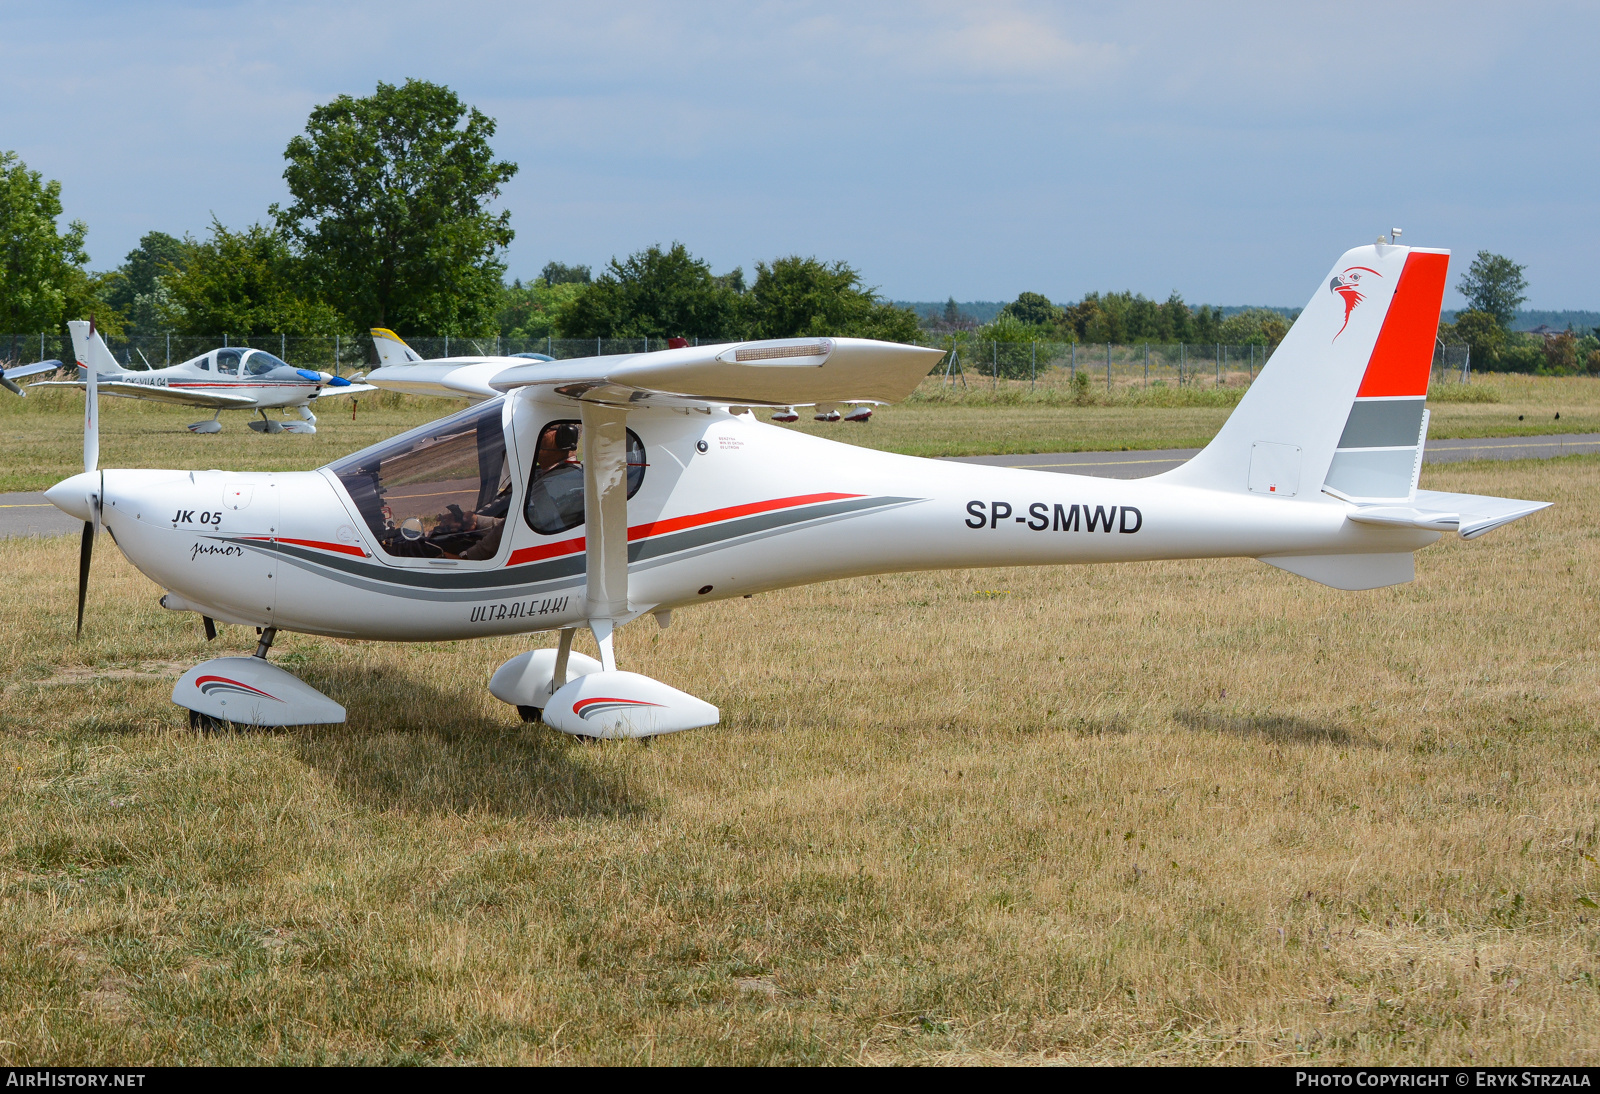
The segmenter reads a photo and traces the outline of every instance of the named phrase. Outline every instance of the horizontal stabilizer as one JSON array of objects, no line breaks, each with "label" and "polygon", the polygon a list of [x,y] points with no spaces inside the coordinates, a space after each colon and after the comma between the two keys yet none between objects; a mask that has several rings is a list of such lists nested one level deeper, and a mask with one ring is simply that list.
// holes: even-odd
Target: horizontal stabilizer
[{"label": "horizontal stabilizer", "polygon": [[1501,526],[1548,507],[1552,503],[1546,502],[1422,490],[1415,491],[1415,504],[1418,509],[1457,513],[1459,518],[1458,530],[1462,539],[1473,539]]},{"label": "horizontal stabilizer", "polygon": [[1551,503],[1462,494],[1417,490],[1415,506],[1368,505],[1359,507],[1348,514],[1348,519],[1357,523],[1445,531],[1458,531],[1463,539],[1476,538],[1495,528],[1547,507]]}]

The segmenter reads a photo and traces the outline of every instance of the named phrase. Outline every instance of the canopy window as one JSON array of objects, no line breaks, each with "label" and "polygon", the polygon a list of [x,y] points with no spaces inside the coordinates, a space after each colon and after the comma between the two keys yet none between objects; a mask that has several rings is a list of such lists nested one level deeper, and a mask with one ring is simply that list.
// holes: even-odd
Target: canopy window
[{"label": "canopy window", "polygon": [[[559,420],[548,423],[541,429],[524,510],[525,520],[534,531],[544,535],[554,535],[584,523],[584,474],[582,460],[582,424],[575,420]],[[629,429],[626,434],[627,497],[631,499],[641,486],[646,469],[645,448],[638,435]]]},{"label": "canopy window", "polygon": [[409,557],[484,559],[496,556],[511,498],[512,475],[501,418],[503,399],[495,399],[330,464],[382,549],[392,556]]}]

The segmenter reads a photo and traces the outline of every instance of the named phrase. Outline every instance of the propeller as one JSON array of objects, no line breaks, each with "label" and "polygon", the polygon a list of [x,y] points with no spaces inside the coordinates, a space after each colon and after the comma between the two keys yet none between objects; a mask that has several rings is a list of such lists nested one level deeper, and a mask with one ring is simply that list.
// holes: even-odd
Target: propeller
[{"label": "propeller", "polygon": [[[77,615],[77,636],[81,638],[89,574],[94,544],[101,522],[101,502],[103,494],[103,473],[98,486],[89,498],[91,519],[85,521],[81,537],[79,571]],[[86,473],[98,472],[98,408],[97,371],[91,362],[86,368],[84,439],[84,469]],[[94,322],[91,316],[89,337],[92,341],[94,333]]]}]

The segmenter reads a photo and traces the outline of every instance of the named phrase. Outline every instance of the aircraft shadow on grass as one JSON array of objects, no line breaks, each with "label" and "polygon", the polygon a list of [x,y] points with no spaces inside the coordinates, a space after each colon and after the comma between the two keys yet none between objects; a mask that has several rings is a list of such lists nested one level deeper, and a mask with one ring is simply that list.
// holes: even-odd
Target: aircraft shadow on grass
[{"label": "aircraft shadow on grass", "polygon": [[1281,744],[1331,744],[1352,747],[1380,747],[1380,743],[1366,734],[1353,734],[1344,728],[1322,722],[1281,715],[1228,716],[1206,711],[1180,710],[1173,715],[1175,721],[1191,730],[1215,732],[1237,737],[1257,738]]},{"label": "aircraft shadow on grass", "polygon": [[333,668],[319,673],[307,665],[307,679],[347,699],[349,720],[345,725],[293,727],[287,730],[300,760],[322,772],[342,791],[368,807],[448,815],[478,811],[504,816],[556,818],[641,815],[653,811],[653,797],[630,787],[625,773],[606,751],[638,747],[611,742],[590,746],[541,725],[523,725],[509,719],[486,718],[476,712],[477,702],[460,693],[442,690],[402,673]]}]

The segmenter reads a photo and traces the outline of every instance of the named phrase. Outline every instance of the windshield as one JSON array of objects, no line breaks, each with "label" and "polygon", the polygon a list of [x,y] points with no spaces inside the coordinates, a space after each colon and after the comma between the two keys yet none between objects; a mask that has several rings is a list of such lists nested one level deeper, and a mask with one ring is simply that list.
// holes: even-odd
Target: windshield
[{"label": "windshield", "polygon": [[394,556],[483,560],[497,555],[513,488],[501,418],[503,398],[497,398],[362,451],[328,466],[343,484],[383,551]]},{"label": "windshield", "polygon": [[246,360],[245,371],[248,375],[264,375],[279,367],[289,367],[284,361],[262,350],[252,350]]}]

